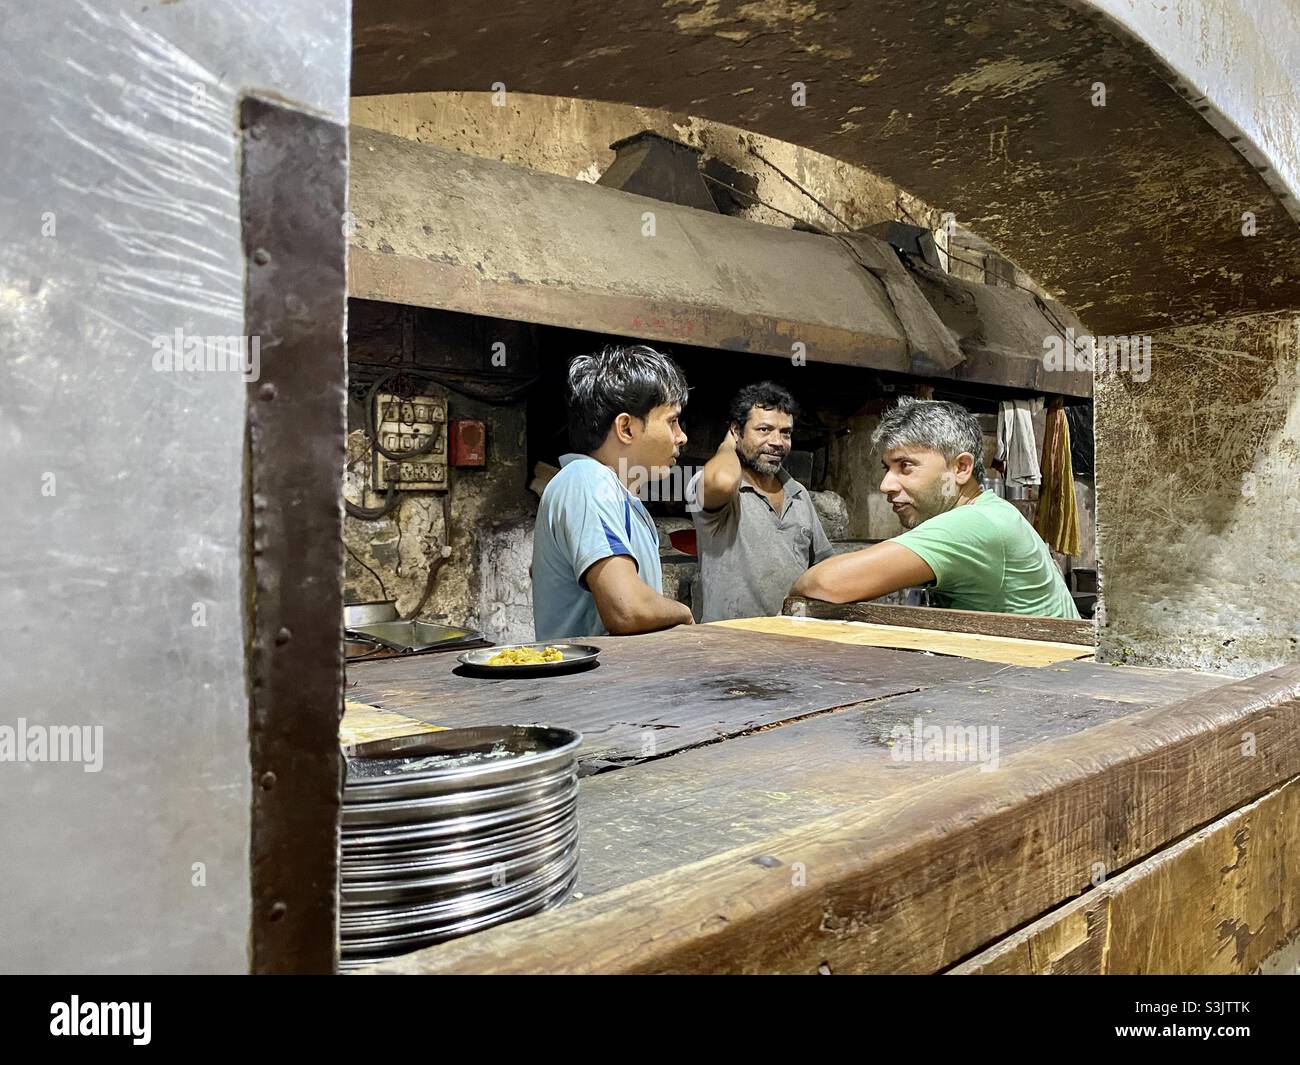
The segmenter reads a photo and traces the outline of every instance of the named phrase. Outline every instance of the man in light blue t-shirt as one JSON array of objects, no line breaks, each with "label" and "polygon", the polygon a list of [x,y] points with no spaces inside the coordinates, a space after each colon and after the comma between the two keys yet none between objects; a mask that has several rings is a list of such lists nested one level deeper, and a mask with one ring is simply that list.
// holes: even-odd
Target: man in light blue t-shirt
[{"label": "man in light blue t-shirt", "polygon": [[574,359],[568,370],[570,440],[575,452],[561,457],[561,470],[544,489],[536,522],[531,569],[536,640],[541,641],[607,634],[622,635],[655,631],[693,622],[689,606],[663,596],[658,534],[647,509],[628,487],[665,477],[687,439],[678,422],[688,389],[683,375],[672,359],[644,345],[613,347]]}]

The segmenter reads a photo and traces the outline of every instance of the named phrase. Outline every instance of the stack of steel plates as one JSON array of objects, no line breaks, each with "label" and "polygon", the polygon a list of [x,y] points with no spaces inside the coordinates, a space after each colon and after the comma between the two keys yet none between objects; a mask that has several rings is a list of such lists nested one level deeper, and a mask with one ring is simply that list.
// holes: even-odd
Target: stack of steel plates
[{"label": "stack of steel plates", "polygon": [[522,726],[496,726],[443,731],[363,743],[349,748],[342,816],[340,969],[351,969],[558,905],[571,892],[577,872],[577,750],[582,737],[565,729]]}]

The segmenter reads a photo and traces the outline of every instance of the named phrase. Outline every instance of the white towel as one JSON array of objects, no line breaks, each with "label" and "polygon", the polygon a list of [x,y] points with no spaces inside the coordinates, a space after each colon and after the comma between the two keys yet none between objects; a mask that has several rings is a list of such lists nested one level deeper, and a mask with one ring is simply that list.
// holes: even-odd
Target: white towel
[{"label": "white towel", "polygon": [[1032,416],[1043,409],[1043,399],[1038,399],[1005,401],[1000,404],[997,445],[997,459],[1005,463],[1004,479],[1008,486],[1037,487],[1042,483]]}]

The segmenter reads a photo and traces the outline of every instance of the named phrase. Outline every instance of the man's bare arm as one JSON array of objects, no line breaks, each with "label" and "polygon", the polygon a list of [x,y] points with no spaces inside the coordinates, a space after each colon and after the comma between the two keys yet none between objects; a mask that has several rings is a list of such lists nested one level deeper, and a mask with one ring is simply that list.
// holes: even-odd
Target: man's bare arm
[{"label": "man's bare arm", "polygon": [[924,584],[936,578],[929,565],[910,549],[891,541],[886,541],[864,549],[831,557],[815,565],[803,573],[791,589],[791,594],[837,603],[868,601],[901,589]]},{"label": "man's bare arm", "polygon": [[694,623],[690,607],[655,592],[640,578],[635,562],[626,555],[616,555],[600,560],[587,569],[583,578],[594,598],[603,623],[612,635],[627,635],[657,631],[679,625]]},{"label": "man's bare arm", "polygon": [[736,449],[737,440],[733,429],[729,427],[715,455],[705,464],[701,479],[700,492],[701,502],[705,510],[719,510],[735,497],[741,484],[741,467]]}]

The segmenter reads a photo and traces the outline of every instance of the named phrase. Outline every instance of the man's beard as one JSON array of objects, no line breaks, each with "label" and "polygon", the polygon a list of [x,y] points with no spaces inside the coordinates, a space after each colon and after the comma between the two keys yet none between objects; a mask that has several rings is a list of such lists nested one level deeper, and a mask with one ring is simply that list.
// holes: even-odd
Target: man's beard
[{"label": "man's beard", "polygon": [[907,517],[899,513],[899,519],[904,528],[910,530],[927,520],[955,506],[957,497],[952,488],[946,489],[941,479],[930,488],[922,492],[912,492],[911,497],[911,507]]},{"label": "man's beard", "polygon": [[764,454],[761,449],[748,453],[742,448],[737,448],[737,453],[739,460],[743,466],[763,476],[772,476],[779,472],[783,466],[786,456],[785,451],[778,455]]}]

